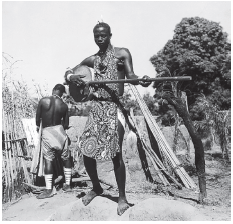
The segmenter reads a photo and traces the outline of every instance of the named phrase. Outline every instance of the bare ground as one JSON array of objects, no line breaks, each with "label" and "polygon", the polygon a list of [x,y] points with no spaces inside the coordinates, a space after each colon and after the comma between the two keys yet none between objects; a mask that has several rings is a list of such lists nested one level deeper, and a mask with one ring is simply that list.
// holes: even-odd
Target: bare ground
[{"label": "bare ground", "polygon": [[[208,196],[203,206],[197,203],[198,194],[190,190],[186,189],[178,190],[173,187],[169,189],[159,190],[155,185],[149,184],[140,185],[136,189],[133,182],[131,186],[127,181],[127,198],[132,207],[119,217],[116,212],[117,208],[117,203],[118,191],[114,189],[107,190],[105,185],[105,192],[103,196],[99,196],[92,201],[86,208],[78,196],[84,191],[88,191],[90,187],[82,188],[76,187],[69,193],[65,193],[60,190],[51,198],[41,200],[36,199],[35,195],[24,195],[21,200],[11,205],[3,204],[2,221],[43,221],[47,220],[62,221],[94,221],[103,221],[107,220],[112,221],[146,221],[150,220],[181,221],[231,221],[231,193],[230,166],[222,164],[222,161],[207,161],[207,190]],[[193,177],[194,180],[197,184],[197,178]]]},{"label": "bare ground", "polygon": [[[95,198],[88,206],[84,206],[80,198],[84,192],[90,191],[91,186],[90,182],[84,182],[78,185],[74,185],[71,193],[64,193],[61,189],[57,189],[56,195],[50,198],[40,200],[35,197],[37,195],[30,193],[24,195],[16,201],[2,205],[2,221],[43,221],[47,220],[62,221],[133,221],[145,221],[152,220],[157,221],[161,220],[168,221],[231,221],[231,163],[226,163],[221,157],[220,149],[217,145],[210,151],[206,151],[205,156],[206,165],[207,197],[203,206],[197,203],[198,193],[194,191],[185,188],[179,190],[173,186],[165,187],[156,179],[157,182],[153,184],[146,181],[137,153],[132,152],[136,149],[133,144],[127,147],[132,150],[125,151],[124,158],[126,165],[126,172],[127,176],[126,189],[127,198],[131,206],[121,217],[116,214],[118,192],[114,176],[112,164],[108,162],[98,164],[98,170],[100,178],[111,184],[112,188],[107,185],[101,184],[105,190],[103,195]],[[198,186],[197,176],[195,174],[195,168],[187,166],[186,170],[193,179]],[[84,127],[79,121],[78,129],[74,124],[74,129],[76,129],[76,135],[72,130],[73,139],[77,138]],[[169,143],[172,142],[172,132],[168,130],[162,130]],[[123,147],[126,148],[126,142]]]}]

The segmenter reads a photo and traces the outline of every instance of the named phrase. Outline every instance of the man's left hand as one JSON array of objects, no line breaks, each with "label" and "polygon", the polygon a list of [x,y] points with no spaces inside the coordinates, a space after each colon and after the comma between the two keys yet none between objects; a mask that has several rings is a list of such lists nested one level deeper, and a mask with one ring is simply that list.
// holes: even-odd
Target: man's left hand
[{"label": "man's left hand", "polygon": [[145,80],[139,81],[139,84],[144,87],[148,87],[151,83],[153,81],[148,80],[150,79],[150,77],[146,75],[141,78]]}]

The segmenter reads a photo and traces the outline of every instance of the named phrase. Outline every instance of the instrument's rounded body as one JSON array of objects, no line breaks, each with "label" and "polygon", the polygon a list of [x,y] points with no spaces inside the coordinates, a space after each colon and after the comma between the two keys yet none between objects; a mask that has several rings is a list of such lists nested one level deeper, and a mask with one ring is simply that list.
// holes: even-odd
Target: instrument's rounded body
[{"label": "instrument's rounded body", "polygon": [[[75,84],[70,82],[69,85],[69,92],[70,94],[76,102],[80,102],[87,97],[88,93],[86,91],[85,92],[83,87],[80,87]],[[73,68],[74,76],[78,76],[78,77],[82,76],[82,78],[81,79],[86,82],[88,82],[92,80],[93,72],[89,67],[84,65],[80,65],[74,69]]]}]

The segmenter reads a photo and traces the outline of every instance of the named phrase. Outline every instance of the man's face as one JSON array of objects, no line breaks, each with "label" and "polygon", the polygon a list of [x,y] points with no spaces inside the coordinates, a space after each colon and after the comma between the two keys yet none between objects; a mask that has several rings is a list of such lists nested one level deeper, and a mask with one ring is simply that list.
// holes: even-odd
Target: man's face
[{"label": "man's face", "polygon": [[94,32],[94,36],[95,42],[100,48],[103,47],[108,46],[109,42],[110,44],[111,35],[112,34],[110,34],[108,29],[104,27],[99,27],[95,29]]}]

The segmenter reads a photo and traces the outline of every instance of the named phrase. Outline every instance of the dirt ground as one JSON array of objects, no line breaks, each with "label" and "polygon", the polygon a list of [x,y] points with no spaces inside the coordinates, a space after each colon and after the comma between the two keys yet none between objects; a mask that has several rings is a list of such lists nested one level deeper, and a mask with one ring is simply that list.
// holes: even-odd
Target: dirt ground
[{"label": "dirt ground", "polygon": [[[198,192],[189,189],[183,188],[179,190],[173,186],[165,187],[157,181],[153,184],[146,181],[140,162],[136,153],[132,153],[135,149],[135,144],[128,145],[124,142],[123,148],[129,148],[132,150],[125,151],[124,158],[126,165],[126,192],[128,201],[132,206],[121,216],[117,216],[117,202],[118,192],[114,176],[113,168],[111,162],[99,163],[98,168],[99,178],[114,186],[110,188],[108,185],[103,184],[104,194],[95,198],[88,206],[84,206],[80,198],[82,194],[90,190],[91,186],[89,181],[80,183],[79,185],[73,185],[72,192],[66,193],[62,192],[62,190],[58,188],[55,196],[45,199],[36,199],[36,194],[30,193],[24,195],[16,201],[2,205],[2,221],[85,221],[147,221],[151,220],[158,221],[231,221],[231,163],[227,163],[221,158],[220,147],[214,146],[211,151],[205,151],[207,197],[203,206],[198,203]],[[193,166],[189,167],[186,170],[198,186],[198,181]],[[167,130],[162,130],[167,140],[171,142],[171,131]],[[74,127],[76,134],[74,134],[73,139],[81,133],[83,126],[80,126],[79,120],[79,128]],[[194,158],[190,158],[191,163]]]}]

